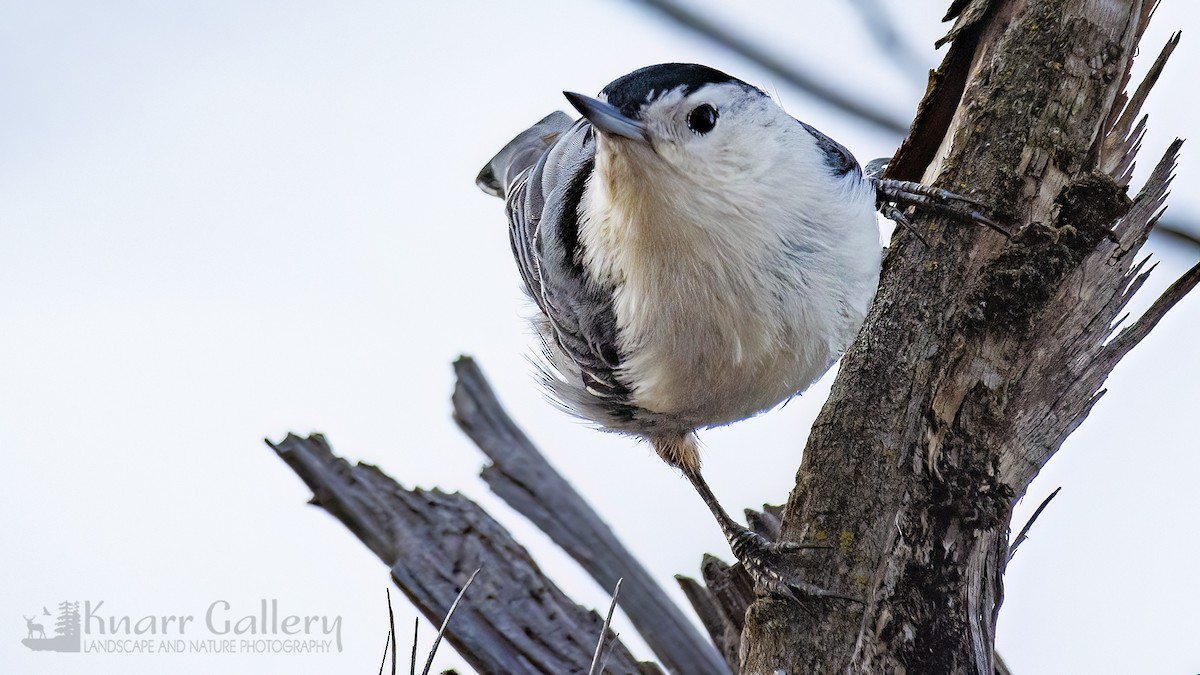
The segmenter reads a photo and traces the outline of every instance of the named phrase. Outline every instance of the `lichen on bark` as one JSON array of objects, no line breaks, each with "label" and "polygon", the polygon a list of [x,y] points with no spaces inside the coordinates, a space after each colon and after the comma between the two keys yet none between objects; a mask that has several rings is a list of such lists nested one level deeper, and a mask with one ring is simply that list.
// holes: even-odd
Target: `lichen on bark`
[{"label": "lichen on bark", "polygon": [[743,636],[743,672],[989,672],[1007,554],[1010,510],[1037,471],[1093,406],[1101,383],[1120,355],[1107,347],[1112,323],[1138,279],[1125,252],[1138,250],[1163,198],[1177,147],[1170,150],[1135,204],[1125,193],[1127,161],[1113,159],[1111,152],[1136,150],[1125,104],[1141,104],[1122,95],[1136,43],[1149,17],[1149,7],[1135,0],[1100,5],[1090,0],[965,0],[955,5],[971,16],[955,25],[955,40],[894,166],[910,172],[919,158],[930,161],[923,180],[968,193],[989,205],[1000,218],[1020,228],[1008,241],[990,231],[917,215],[930,247],[900,230],[893,238],[874,307],[859,338],[846,354],[829,400],[812,430],[784,516],[783,538],[811,542],[815,532],[846,532],[850,543],[796,561],[797,571],[814,584],[864,596],[865,606],[814,599],[801,608],[777,598],[760,598],[748,611]]}]

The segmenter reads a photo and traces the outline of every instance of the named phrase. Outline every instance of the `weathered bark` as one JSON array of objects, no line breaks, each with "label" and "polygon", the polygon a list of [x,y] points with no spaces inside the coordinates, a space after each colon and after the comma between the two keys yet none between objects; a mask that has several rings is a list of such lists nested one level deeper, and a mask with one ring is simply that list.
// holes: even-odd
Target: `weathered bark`
[{"label": "weathered bark", "polygon": [[504,411],[474,360],[464,356],[455,362],[456,384],[453,397],[455,421],[493,462],[480,473],[492,491],[543,531],[587,571],[604,588],[610,589],[623,578],[619,604],[665,667],[674,672],[698,675],[721,674],[730,672],[710,641],[698,632],[639,561],[635,558],[573,487],[554,469]]},{"label": "weathered bark", "polygon": [[[812,430],[782,522],[774,511],[748,515],[752,526],[772,538],[830,545],[793,561],[805,580],[865,601],[756,599],[744,571],[708,556],[701,567],[706,585],[678,579],[726,662],[748,673],[868,672],[1007,673],[993,649],[1012,505],[1100,397],[1108,372],[1200,278],[1199,265],[1174,284],[1140,319],[1116,333],[1119,314],[1147,276],[1137,255],[1162,209],[1180,143],[1172,144],[1135,200],[1125,194],[1145,126],[1139,110],[1174,40],[1136,93],[1125,95],[1132,55],[1150,16],[1151,0],[953,0],[950,50],[931,83],[908,138],[888,170],[892,177],[933,182],[974,196],[1020,230],[1010,240],[984,229],[912,215],[929,246],[898,229],[885,264],[877,299],[861,334],[845,356],[831,396]],[[509,585],[540,597],[549,584],[496,523],[458,496],[404,491],[370,467],[351,468],[291,436],[276,449],[310,483],[321,502],[393,567],[393,577],[427,615],[437,619],[475,564],[452,555],[424,558],[433,549],[515,561]],[[484,472],[490,486],[567,549],[607,588],[616,575],[628,575],[646,590],[632,603],[629,585],[621,599],[662,658],[680,672],[718,672],[721,665],[662,599],[612,534],[547,466],[475,378],[456,393],[458,421],[497,463]],[[465,628],[451,626],[448,638],[483,672],[569,672],[590,659],[590,646],[577,635],[594,635],[600,617],[578,619],[555,643],[580,643],[567,669],[542,660],[511,668],[496,665],[539,645],[507,631],[519,625],[527,638],[555,626],[530,627],[516,599],[500,595],[464,605],[474,613]],[[551,490],[571,507],[553,514],[536,497]],[[645,668],[620,652],[613,670]],[[662,655],[689,643],[700,648],[692,655]],[[553,588],[554,607],[573,607]]]},{"label": "weathered bark", "polygon": [[1139,0],[956,0],[953,43],[904,146],[889,170],[894,177],[923,179],[977,197],[1005,221],[1025,224],[1010,241],[986,229],[915,216],[930,247],[899,229],[887,257],[877,297],[862,333],[845,356],[829,400],[813,427],[784,516],[783,539],[837,544],[827,553],[796,560],[796,568],[809,582],[863,598],[865,605],[811,598],[803,607],[779,598],[760,598],[748,609],[742,634],[743,672],[836,672],[990,673],[996,669],[993,647],[1012,505],[1070,432],[1087,416],[1113,366],[1200,277],[1196,267],[1136,323],[1113,337],[1113,323],[1144,277],[1135,258],[1160,210],[1179,145],[1174,143],[1132,206],[1124,191],[1143,125],[1134,125],[1142,96],[1125,99],[1129,65],[1151,8]]},{"label": "weathered bark", "polygon": [[[335,516],[391,568],[393,580],[431,623],[440,624],[463,585],[476,569],[481,570],[453,615],[444,637],[480,673],[587,673],[604,622],[599,615],[576,604],[544,576],[529,554],[495,520],[463,495],[403,488],[371,465],[352,465],[334,455],[321,434],[303,438],[290,434],[278,444],[267,442],[313,491],[313,502]],[[637,662],[615,637],[610,634],[605,673],[617,675],[662,673],[656,665]]]}]

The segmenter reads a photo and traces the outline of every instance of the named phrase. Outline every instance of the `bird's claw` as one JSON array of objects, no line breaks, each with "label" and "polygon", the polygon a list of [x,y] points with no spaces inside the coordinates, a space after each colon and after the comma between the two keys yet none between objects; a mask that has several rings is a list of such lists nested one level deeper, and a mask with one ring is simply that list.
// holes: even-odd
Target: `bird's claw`
[{"label": "bird's claw", "polygon": [[984,205],[981,201],[954,193],[944,189],[924,185],[916,182],[877,178],[872,178],[876,191],[877,201],[883,214],[909,230],[915,232],[903,215],[900,206],[914,206],[932,211],[937,214],[981,224],[1004,235],[1007,239],[1011,233],[980,210]]},{"label": "bird's claw", "polygon": [[829,548],[828,546],[786,542],[773,542],[750,529],[743,529],[730,539],[731,550],[754,582],[756,593],[762,595],[767,594],[785,597],[803,606],[802,597],[835,598],[863,605],[863,600],[828,590],[784,573],[786,558],[804,550]]},{"label": "bird's claw", "polygon": [[913,227],[906,217],[901,209],[891,202],[881,202],[878,207],[879,210],[884,217],[889,219],[901,226],[917,238],[925,248],[929,248],[929,244],[917,229]]}]

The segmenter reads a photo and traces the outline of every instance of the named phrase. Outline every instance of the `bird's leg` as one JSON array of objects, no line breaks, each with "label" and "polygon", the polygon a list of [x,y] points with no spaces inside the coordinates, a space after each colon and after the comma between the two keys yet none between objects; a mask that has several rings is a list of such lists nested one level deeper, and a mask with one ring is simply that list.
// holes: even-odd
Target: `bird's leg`
[{"label": "bird's leg", "polygon": [[725,511],[700,473],[698,453],[693,435],[683,437],[653,439],[652,443],[660,456],[670,464],[679,468],[688,479],[717,521],[726,537],[733,553],[754,581],[758,591],[784,596],[798,602],[801,595],[842,599],[861,603],[860,599],[838,594],[784,574],[786,556],[801,550],[828,547],[790,542],[772,542],[765,537],[738,523]]},{"label": "bird's leg", "polygon": [[983,203],[940,188],[929,187],[920,183],[868,176],[876,190],[877,202],[885,216],[894,220],[911,230],[903,216],[898,220],[895,216],[901,213],[896,207],[913,206],[926,209],[935,213],[957,219],[982,224],[1002,234],[1006,237],[1012,237],[1008,231],[982,212]]},{"label": "bird's leg", "polygon": [[808,545],[794,542],[774,542],[733,520],[719,503],[699,471],[681,468],[683,472],[719,523],[733,553],[755,582],[756,590],[786,597],[800,603],[800,596],[835,598],[861,603],[861,599],[846,596],[803,581],[785,573],[786,556],[801,550],[828,547]]}]

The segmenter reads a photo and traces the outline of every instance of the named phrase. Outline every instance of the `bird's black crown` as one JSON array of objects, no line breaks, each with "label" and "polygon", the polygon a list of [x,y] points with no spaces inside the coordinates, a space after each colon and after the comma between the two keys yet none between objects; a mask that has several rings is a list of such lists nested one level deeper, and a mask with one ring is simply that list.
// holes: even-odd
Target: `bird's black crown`
[{"label": "bird's black crown", "polygon": [[734,83],[744,86],[748,90],[758,90],[739,79],[707,66],[696,64],[668,63],[649,66],[636,70],[613,81],[600,92],[607,97],[608,103],[619,109],[623,115],[636,119],[641,108],[651,99],[681,87],[685,95],[707,84]]}]

